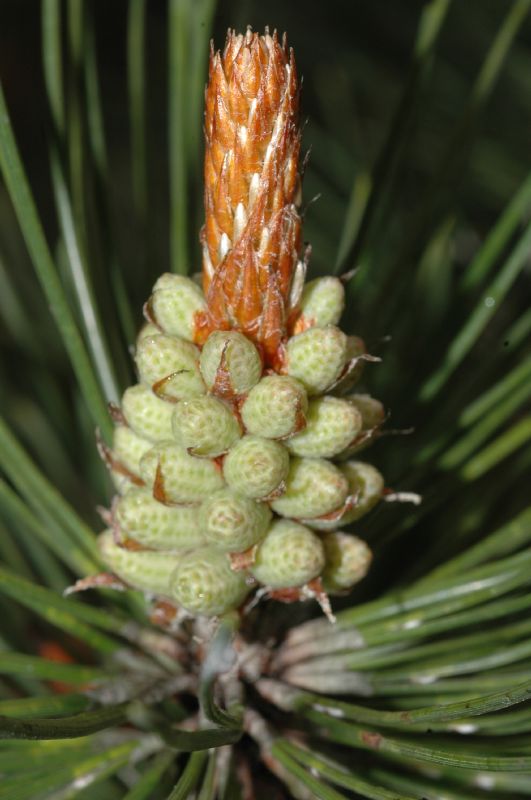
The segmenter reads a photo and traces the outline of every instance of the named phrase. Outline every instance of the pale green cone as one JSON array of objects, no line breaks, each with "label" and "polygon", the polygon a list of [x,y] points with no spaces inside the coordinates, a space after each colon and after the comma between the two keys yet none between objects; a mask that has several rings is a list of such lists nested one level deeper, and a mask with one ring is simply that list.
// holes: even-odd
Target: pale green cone
[{"label": "pale green cone", "polygon": [[238,422],[231,410],[223,401],[211,396],[204,396],[185,400],[180,400],[174,408],[173,419],[173,433],[176,440],[182,447],[188,450],[194,455],[215,457],[227,451],[241,437],[241,430]]},{"label": "pale green cone", "polygon": [[187,553],[179,558],[179,562],[171,578],[171,598],[190,614],[210,617],[219,615],[236,608],[241,604],[250,590],[244,573],[232,571],[228,556],[213,547],[205,547]]},{"label": "pale green cone", "polygon": [[302,316],[302,320],[306,326],[314,326],[323,327],[327,325],[337,325],[343,312],[345,304],[345,290],[341,280],[332,276],[324,276],[306,283],[302,292],[300,305]]},{"label": "pale green cone", "polygon": [[150,309],[155,319],[165,333],[185,339],[193,342],[197,315],[206,311],[206,302],[202,291],[195,282],[183,276],[169,273],[164,273],[155,284],[150,302]]},{"label": "pale green cone", "polygon": [[341,520],[342,525],[355,521],[369,512],[382,498],[385,486],[383,477],[379,471],[369,463],[358,461],[348,461],[339,468],[348,481],[349,485],[349,494],[358,495],[356,504],[352,509],[348,510]]},{"label": "pale green cone", "polygon": [[306,391],[300,382],[288,376],[270,375],[262,378],[257,385],[251,389],[241,408],[242,420],[248,432],[265,438],[284,439],[304,427],[308,401]]},{"label": "pale green cone", "polygon": [[368,394],[353,394],[345,397],[348,402],[355,406],[360,413],[362,418],[362,430],[364,431],[373,429],[383,424],[385,420],[385,409],[382,403]]},{"label": "pale green cone", "polygon": [[218,491],[205,500],[199,511],[199,524],[201,533],[205,536],[209,543],[226,552],[242,552],[253,546],[264,537],[268,528],[272,515],[270,508],[266,503],[259,503],[228,488]]},{"label": "pale green cone", "polygon": [[203,378],[209,390],[221,395],[230,396],[245,394],[259,381],[262,373],[262,362],[257,349],[247,337],[237,331],[214,331],[208,338],[201,352],[200,367]]},{"label": "pale green cone", "polygon": [[326,560],[326,565],[322,573],[323,587],[329,593],[340,593],[349,589],[365,577],[372,561],[372,552],[366,543],[355,535],[338,531],[329,533],[322,538]]},{"label": "pale green cone", "polygon": [[279,498],[272,500],[271,505],[274,511],[282,516],[303,519],[322,516],[331,513],[343,505],[348,493],[348,481],[344,474],[332,463],[323,459],[292,458],[288,475],[286,479],[286,490]]},{"label": "pale green cone", "polygon": [[[137,435],[132,429],[125,425],[119,425],[114,429],[112,454],[117,464],[123,466],[127,472],[131,473],[131,477],[121,472],[119,468],[110,467],[110,472],[114,483],[119,493],[123,493],[142,480],[140,464],[142,457],[152,448],[152,443]],[[130,480],[135,475],[137,480]]]},{"label": "pale green cone", "polygon": [[358,360],[362,356],[366,355],[366,349],[364,341],[360,337],[354,336],[348,336],[346,342],[345,361],[343,373],[333,388],[335,394],[344,394],[355,386],[360,379],[364,369],[365,363],[364,359]]},{"label": "pale green cone", "polygon": [[258,581],[268,587],[275,589],[298,587],[317,577],[321,572],[325,563],[324,548],[318,536],[304,526],[291,520],[275,520],[271,526],[265,538],[258,546],[251,572]]},{"label": "pale green cone", "polygon": [[288,374],[297,379],[302,383],[309,395],[323,394],[339,377],[344,369],[347,357],[347,337],[340,329],[334,326],[328,326],[323,328],[314,327],[290,338],[286,346],[286,369]]},{"label": "pale green cone", "polygon": [[182,339],[162,334],[152,336],[145,336],[139,341],[135,358],[141,381],[154,389],[160,397],[167,397],[177,400],[182,398],[186,399],[204,394],[206,390],[199,369],[199,349],[194,345]]},{"label": "pale green cone", "polygon": [[330,396],[325,396],[311,401],[307,413],[307,424],[305,429],[288,439],[284,444],[293,455],[312,458],[331,458],[344,450],[356,437],[360,433],[362,426],[362,417],[354,405],[344,400]]},{"label": "pale green cone", "polygon": [[147,337],[151,337],[162,334],[158,326],[152,323],[146,322],[142,327],[139,332],[137,336],[136,343],[137,347],[141,340]]},{"label": "pale green cone", "polygon": [[[219,489],[224,485],[223,477],[219,468],[214,461],[204,458],[200,458],[190,455],[179,445],[168,442],[154,447],[147,452],[142,459],[140,466],[141,474],[148,487],[153,489],[156,494],[164,494],[167,502],[176,503],[200,503],[206,495]],[[156,484],[157,473],[162,483],[161,487]]]},{"label": "pale green cone", "polygon": [[133,588],[159,595],[170,596],[170,579],[179,561],[179,555],[173,552],[149,550],[131,550],[118,546],[114,541],[112,530],[107,530],[98,537],[98,544],[102,559],[108,568],[118,577]]},{"label": "pale green cone", "polygon": [[247,497],[257,499],[266,498],[278,489],[287,476],[289,468],[289,454],[283,445],[274,441],[250,435],[246,435],[235,444],[229,451],[224,460],[223,471],[226,482],[231,488]]},{"label": "pale green cone", "polygon": [[161,550],[183,550],[197,546],[204,542],[198,523],[198,507],[182,505],[168,506],[158,501],[154,498],[151,490],[144,488],[135,488],[128,491],[115,505],[114,515],[122,538],[131,538],[146,547]]},{"label": "pale green cone", "polygon": [[370,511],[382,497],[384,488],[383,478],[376,468],[366,462],[349,461],[338,466],[342,473],[347,479],[349,485],[347,496],[349,501],[339,514],[334,514],[311,519],[300,517],[304,523],[313,529],[321,531],[332,531],[344,526],[360,518]]},{"label": "pale green cone", "polygon": [[378,431],[385,421],[385,410],[383,404],[379,401],[367,394],[353,394],[345,397],[350,403],[356,407],[362,416],[362,429],[356,441],[339,454],[337,458],[346,459],[350,458],[370,445],[378,434]]},{"label": "pale green cone", "polygon": [[155,395],[149,387],[144,384],[138,384],[128,388],[122,398],[121,408],[127,422],[136,434],[154,443],[164,441],[172,438],[172,418],[174,406],[171,402],[163,400]]}]

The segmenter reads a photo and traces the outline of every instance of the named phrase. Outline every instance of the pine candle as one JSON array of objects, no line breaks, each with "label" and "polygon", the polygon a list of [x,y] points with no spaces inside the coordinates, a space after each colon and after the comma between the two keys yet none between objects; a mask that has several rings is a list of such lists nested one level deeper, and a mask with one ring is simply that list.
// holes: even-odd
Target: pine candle
[{"label": "pine candle", "polygon": [[229,33],[223,53],[211,51],[205,114],[205,224],[201,233],[203,253],[202,287],[187,277],[165,274],[158,279],[144,308],[148,323],[138,336],[135,358],[140,382],[124,393],[111,451],[103,450],[118,493],[112,507],[112,530],[101,535],[101,553],[108,566],[123,582],[194,616],[215,616],[239,607],[250,592],[260,587],[262,595],[293,600],[347,591],[366,574],[372,556],[365,542],[339,529],[366,513],[383,497],[383,477],[368,463],[347,460],[384,422],[383,406],[368,395],[349,394],[368,356],[360,338],[347,336],[338,326],[345,302],[343,283],[334,276],[305,282],[306,262],[301,246],[299,84],[292,50],[266,30],[265,35]]}]

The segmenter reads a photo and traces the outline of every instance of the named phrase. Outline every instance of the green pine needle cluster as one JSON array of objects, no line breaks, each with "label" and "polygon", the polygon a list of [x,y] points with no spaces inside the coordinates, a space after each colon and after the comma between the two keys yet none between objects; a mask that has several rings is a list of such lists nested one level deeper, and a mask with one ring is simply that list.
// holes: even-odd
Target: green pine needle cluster
[{"label": "green pine needle cluster", "polygon": [[[40,11],[40,50],[26,129],[15,70],[5,50],[5,92],[0,93],[0,222],[0,800],[250,800],[255,797],[398,800],[508,800],[531,796],[531,412],[531,175],[529,167],[531,0],[346,3],[331,0],[319,11],[305,3],[261,3],[206,0],[129,1],[106,15],[90,0],[34,0],[20,5]],[[199,267],[198,231],[201,223],[201,115],[209,38],[222,45],[223,27],[244,25],[286,27],[304,77],[305,141],[313,149],[305,177],[305,236],[313,245],[313,275],[352,270],[344,328],[361,334],[382,363],[365,371],[363,389],[384,400],[396,435],[380,437],[370,454],[394,492],[418,492],[422,505],[384,503],[353,528],[375,551],[371,574],[351,594],[333,603],[338,620],[333,626],[312,602],[291,606],[269,601],[250,611],[241,641],[249,650],[238,681],[231,680],[237,622],[230,614],[204,636],[208,650],[155,624],[142,594],[108,590],[65,596],[63,591],[82,577],[102,571],[95,535],[104,527],[94,509],[110,501],[112,490],[96,452],[94,430],[108,442],[113,428],[108,408],[133,381],[129,348],[141,323],[140,306],[161,272],[194,273]]]}]

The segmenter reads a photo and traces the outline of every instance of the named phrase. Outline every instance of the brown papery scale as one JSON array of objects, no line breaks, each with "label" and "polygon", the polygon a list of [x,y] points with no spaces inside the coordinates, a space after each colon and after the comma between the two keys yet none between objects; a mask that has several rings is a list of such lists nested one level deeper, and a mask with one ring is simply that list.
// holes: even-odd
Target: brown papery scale
[{"label": "brown papery scale", "polygon": [[301,136],[299,125],[299,90],[293,51],[288,49],[285,36],[281,41],[267,30],[263,36],[248,30],[244,35],[229,31],[223,53],[211,51],[205,114],[205,222],[201,236],[203,248],[203,285],[208,307],[203,333],[221,329],[239,329],[260,347],[266,364],[277,364],[279,347],[286,336],[292,301],[291,295],[301,247],[300,180],[298,168]]}]

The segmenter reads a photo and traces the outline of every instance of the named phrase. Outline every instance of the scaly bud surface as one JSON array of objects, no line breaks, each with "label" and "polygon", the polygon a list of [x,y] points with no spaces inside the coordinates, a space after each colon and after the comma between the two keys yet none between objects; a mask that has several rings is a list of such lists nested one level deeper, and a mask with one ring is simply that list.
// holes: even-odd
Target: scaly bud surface
[{"label": "scaly bud surface", "polygon": [[312,458],[332,458],[346,448],[359,433],[362,427],[362,418],[357,408],[345,400],[329,396],[324,396],[310,402],[306,419],[307,424],[304,430],[287,440],[285,444],[292,454]]},{"label": "scaly bud surface", "polygon": [[146,322],[142,327],[137,335],[136,344],[137,349],[140,342],[143,338],[159,335],[161,332],[158,326],[151,322]]},{"label": "scaly bud surface", "polygon": [[146,485],[152,489],[155,497],[163,502],[174,503],[200,503],[208,493],[223,487],[223,479],[220,470],[215,462],[205,458],[196,457],[188,454],[185,449],[176,444],[167,443],[152,448],[143,457],[140,464],[141,473]]},{"label": "scaly bud surface", "polygon": [[211,52],[205,116],[205,224],[202,232],[204,288],[208,306],[208,325],[210,329],[239,329],[262,347],[267,363],[275,361],[280,343],[286,334],[292,278],[299,258],[301,221],[298,211],[300,178],[298,172],[300,144],[299,113],[299,90],[293,54],[274,34],[261,36],[248,30],[244,35],[229,32],[223,53]]},{"label": "scaly bud surface", "polygon": [[226,552],[243,552],[257,543],[265,536],[272,515],[268,505],[251,499],[230,489],[221,489],[205,500],[201,507],[199,517],[200,530],[211,544]]},{"label": "scaly bud surface", "polygon": [[256,499],[265,498],[277,491],[288,474],[289,466],[289,454],[285,447],[279,443],[251,435],[247,435],[238,441],[225,458],[223,470],[225,479],[231,488],[248,497]]},{"label": "scaly bud surface", "polygon": [[345,303],[345,291],[342,281],[335,277],[325,276],[306,283],[301,296],[300,307],[300,314],[295,323],[293,333],[299,333],[313,326],[322,327],[329,325],[337,325],[343,312]]},{"label": "scaly bud surface", "polygon": [[342,459],[349,459],[357,453],[370,445],[379,434],[379,430],[385,422],[386,415],[384,406],[380,401],[367,394],[355,394],[348,395],[345,399],[357,408],[361,415],[362,419],[362,429],[358,437],[351,442],[350,444],[338,457]]},{"label": "scaly bud surface", "polygon": [[365,577],[368,571],[372,558],[372,552],[366,543],[355,535],[338,531],[326,534],[322,540],[326,558],[326,565],[322,575],[324,589],[330,593],[341,593],[349,589]]},{"label": "scaly bud surface", "polygon": [[277,520],[271,526],[265,538],[258,547],[251,572],[258,581],[273,589],[279,589],[301,586],[318,576],[324,567],[325,559],[323,545],[318,536],[306,527],[291,520]]},{"label": "scaly bud surface", "polygon": [[232,571],[227,555],[212,547],[205,547],[186,554],[181,558],[171,578],[171,594],[178,604],[192,615],[213,616],[222,614],[240,605],[250,590],[244,573]]},{"label": "scaly bud surface", "polygon": [[166,505],[154,499],[152,491],[145,488],[133,488],[118,500],[114,508],[114,516],[120,536],[123,540],[132,539],[145,547],[160,550],[185,550],[191,547],[195,547],[203,541],[201,533],[198,529],[198,512],[195,506],[178,505],[172,506]]},{"label": "scaly bud surface", "polygon": [[211,334],[208,338],[201,352],[200,367],[203,378],[209,390],[222,396],[229,397],[237,396],[248,392],[259,380],[262,373],[262,363],[257,349],[247,337],[237,332],[223,332],[219,331]]},{"label": "scaly bud surface", "polygon": [[310,518],[328,514],[337,509],[344,503],[348,492],[348,479],[332,462],[322,459],[292,458],[290,464],[289,471],[286,481],[286,492],[271,503],[272,509],[282,516],[298,518]]},{"label": "scaly bud surface", "polygon": [[115,430],[113,441],[112,461],[109,465],[113,480],[118,491],[122,493],[133,486],[142,483],[140,463],[142,458],[149,450],[152,445],[125,425],[118,425]]},{"label": "scaly bud surface", "polygon": [[246,428],[250,433],[267,438],[283,439],[295,433],[305,427],[308,402],[306,391],[300,382],[288,376],[270,375],[263,378],[249,393],[241,409],[242,420]]},{"label": "scaly bud surface", "polygon": [[361,357],[366,355],[366,349],[364,341],[360,337],[354,336],[348,336],[346,342],[345,363],[345,367],[340,380],[335,388],[336,392],[343,394],[356,385],[363,373],[365,362]]},{"label": "scaly bud surface", "polygon": [[201,323],[206,310],[206,303],[200,287],[192,280],[183,276],[165,273],[158,279],[153,288],[153,293],[148,304],[149,312],[156,322],[167,333],[193,342],[197,335],[197,330]]},{"label": "scaly bud surface", "polygon": [[178,443],[193,455],[215,457],[227,451],[241,435],[239,424],[229,407],[222,401],[210,396],[205,396],[186,400],[181,400],[175,408],[173,416],[173,432]]},{"label": "scaly bud surface", "polygon": [[174,407],[171,402],[165,401],[155,395],[149,387],[144,384],[138,384],[126,389],[122,399],[122,411],[128,424],[137,435],[155,443],[170,439],[172,435],[172,418]]},{"label": "scaly bud surface", "polygon": [[362,419],[362,431],[370,430],[381,426],[385,420],[385,409],[382,403],[368,394],[353,394],[347,396],[345,399],[357,408],[361,415]]},{"label": "scaly bud surface", "polygon": [[339,377],[345,365],[347,357],[347,337],[340,329],[334,326],[328,326],[324,328],[314,327],[290,338],[287,343],[286,352],[286,368],[289,375],[297,379],[302,383],[309,395],[316,395],[324,393]]},{"label": "scaly bud surface", "polygon": [[375,467],[368,463],[359,461],[348,461],[339,468],[348,481],[349,485],[349,493],[357,497],[354,507],[346,513],[342,520],[343,525],[352,522],[367,514],[381,499],[384,491],[384,480],[381,474]]},{"label": "scaly bud surface", "polygon": [[204,394],[206,390],[199,369],[199,349],[189,342],[172,336],[160,334],[155,336],[144,336],[138,343],[136,354],[136,361],[141,381],[151,387],[158,396],[176,400]]},{"label": "scaly bud surface", "polygon": [[169,596],[170,591],[170,578],[180,560],[176,553],[150,550],[133,550],[122,547],[115,543],[112,531],[108,530],[100,535],[98,542],[102,558],[112,569],[116,575],[133,588],[159,595]]}]

